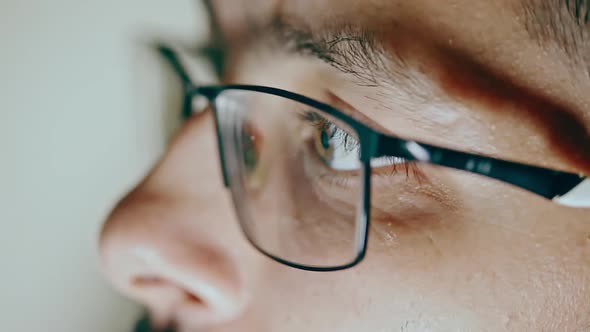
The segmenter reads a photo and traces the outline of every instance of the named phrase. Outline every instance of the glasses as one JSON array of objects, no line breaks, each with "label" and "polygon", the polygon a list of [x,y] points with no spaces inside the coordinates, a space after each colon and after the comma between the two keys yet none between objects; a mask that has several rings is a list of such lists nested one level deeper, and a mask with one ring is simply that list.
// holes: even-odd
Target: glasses
[{"label": "glasses", "polygon": [[[360,262],[366,253],[371,206],[371,175],[387,169],[393,177],[401,167],[407,169],[413,164],[425,163],[447,167],[485,176],[516,186],[560,204],[582,207],[590,207],[590,200],[581,193],[590,188],[590,181],[585,176],[537,167],[439,147],[380,133],[334,107],[295,93],[271,87],[247,85],[200,86],[194,84],[174,51],[166,46],[159,46],[159,51],[179,76],[184,86],[183,118],[187,118],[194,114],[194,106],[200,98],[208,102],[213,112],[224,183],[231,191],[236,212],[242,229],[249,241],[262,253],[279,262],[299,269],[315,271],[331,271],[349,268]],[[396,190],[385,186],[390,182],[381,183],[379,192]],[[377,200],[392,196],[381,195]]]}]

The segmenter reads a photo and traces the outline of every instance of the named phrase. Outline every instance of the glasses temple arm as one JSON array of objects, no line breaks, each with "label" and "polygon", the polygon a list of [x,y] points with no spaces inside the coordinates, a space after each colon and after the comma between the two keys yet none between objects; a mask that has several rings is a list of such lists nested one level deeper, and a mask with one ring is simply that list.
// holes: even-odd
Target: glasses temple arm
[{"label": "glasses temple arm", "polygon": [[180,78],[185,86],[186,91],[191,90],[194,85],[191,80],[186,69],[182,64],[179,58],[177,53],[171,48],[167,46],[161,44],[156,46],[159,53],[168,63]]},{"label": "glasses temple arm", "polygon": [[585,177],[581,175],[553,170],[474,154],[448,149],[387,136],[382,136],[379,141],[377,151],[378,157],[387,156],[396,156],[405,158],[409,160],[421,161],[469,172],[481,175],[508,183],[549,199],[556,199],[566,194],[584,181]]},{"label": "glasses temple arm", "polygon": [[192,105],[193,93],[195,89],[195,85],[190,78],[186,69],[183,65],[179,58],[177,53],[171,48],[165,45],[160,44],[155,47],[159,53],[166,61],[180,78],[183,84],[184,98],[182,108],[182,118],[186,120],[192,115]]}]

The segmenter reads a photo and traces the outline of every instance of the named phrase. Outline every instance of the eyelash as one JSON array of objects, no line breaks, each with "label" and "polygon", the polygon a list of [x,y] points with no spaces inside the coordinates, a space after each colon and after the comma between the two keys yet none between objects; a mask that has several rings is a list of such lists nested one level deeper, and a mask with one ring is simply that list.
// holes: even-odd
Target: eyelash
[{"label": "eyelash", "polygon": [[342,129],[332,122],[326,119],[320,115],[312,111],[308,111],[303,114],[303,120],[310,123],[319,130],[324,130],[329,129],[333,133],[328,137],[331,139],[336,139],[342,146],[348,152],[355,151],[353,150],[358,149],[359,155],[360,158],[360,144],[358,140]]},{"label": "eyelash", "polygon": [[[332,132],[330,139],[336,138],[336,140],[347,152],[351,152],[357,148],[360,158],[360,144],[358,140],[332,122],[323,117],[317,113],[312,111],[306,111],[301,116],[303,121],[310,123],[319,130],[324,130],[329,127]],[[401,172],[405,172],[407,180],[412,177],[419,179],[425,178],[417,163],[409,161],[405,158],[390,156],[380,158],[386,166],[380,167],[372,168],[372,175],[385,178],[397,175]],[[337,172],[331,172],[320,175],[321,179],[329,180],[330,183],[342,186],[346,186],[348,176]],[[383,168],[387,170],[386,172]]]}]

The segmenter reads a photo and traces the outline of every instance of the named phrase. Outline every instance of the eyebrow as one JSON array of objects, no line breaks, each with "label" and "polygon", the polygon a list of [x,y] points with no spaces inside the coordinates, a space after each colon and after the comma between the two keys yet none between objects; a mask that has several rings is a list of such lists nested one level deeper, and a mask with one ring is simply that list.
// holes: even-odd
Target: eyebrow
[{"label": "eyebrow", "polygon": [[410,67],[402,56],[390,48],[386,49],[377,35],[371,31],[353,25],[336,25],[323,28],[319,31],[313,31],[299,24],[292,23],[280,16],[276,16],[263,30],[265,35],[271,38],[273,45],[289,52],[320,59],[342,72],[354,76],[356,85],[371,87],[385,86],[390,82],[397,82],[396,89],[403,89],[406,93],[415,94],[419,93],[420,83],[426,80]]},{"label": "eyebrow", "polygon": [[590,59],[587,54],[590,50],[590,0],[562,0],[558,1],[536,0],[526,0],[521,3],[521,12],[524,13],[524,25],[530,37],[542,47],[546,48],[552,45],[556,45],[566,53],[574,63],[573,67],[577,70],[577,65],[585,66],[588,73],[590,76]]},{"label": "eyebrow", "polygon": [[[283,44],[286,40],[292,51],[315,56],[344,72],[355,75],[363,85],[373,86],[378,85],[379,79],[392,78],[397,80],[413,78],[415,82],[416,77],[408,77],[406,65],[404,59],[396,54],[391,54],[391,50],[385,50],[373,32],[346,25],[334,27],[318,33],[312,33],[309,29],[290,23],[281,16],[277,15],[265,29],[265,34],[272,34]],[[556,45],[569,56],[574,70],[578,70],[578,66],[583,65],[590,76],[590,16],[590,0],[564,0],[558,1],[536,0],[524,0],[521,4],[524,15],[524,26],[531,39],[546,48],[551,45]],[[389,70],[394,77],[386,75]]]}]

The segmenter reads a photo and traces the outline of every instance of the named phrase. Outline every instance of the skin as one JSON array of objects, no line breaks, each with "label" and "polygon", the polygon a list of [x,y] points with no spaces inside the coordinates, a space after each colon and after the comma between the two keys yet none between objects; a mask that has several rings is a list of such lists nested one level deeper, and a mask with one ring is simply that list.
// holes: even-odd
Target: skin
[{"label": "skin", "polygon": [[[590,329],[590,215],[586,209],[567,208],[496,181],[428,165],[420,168],[427,182],[413,177],[388,180],[374,186],[374,213],[367,255],[363,262],[352,269],[329,273],[306,272],[280,265],[257,252],[242,235],[228,192],[223,186],[211,113],[191,118],[173,140],[167,152],[141,183],[119,202],[105,224],[99,243],[105,274],[125,294],[148,305],[156,326],[175,324],[179,331],[580,331]],[[224,82],[267,85],[288,89],[334,105],[389,133],[443,146],[577,173],[590,173],[590,160],[587,149],[590,124],[590,79],[561,48],[539,45],[525,32],[518,0],[488,1],[362,1],[358,0],[236,1],[214,1],[216,13],[230,48]],[[318,32],[326,28],[326,22],[335,21],[378,31],[388,50],[403,55],[412,69],[423,73],[422,95],[404,90],[405,81],[366,88],[356,85],[353,75],[343,73],[318,59],[255,46],[256,40],[246,25],[266,21],[276,10]],[[375,188],[398,187],[394,193]],[[575,128],[564,117],[578,121]]]}]

